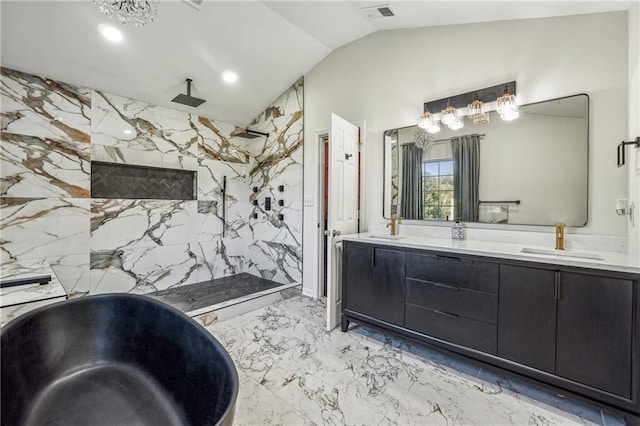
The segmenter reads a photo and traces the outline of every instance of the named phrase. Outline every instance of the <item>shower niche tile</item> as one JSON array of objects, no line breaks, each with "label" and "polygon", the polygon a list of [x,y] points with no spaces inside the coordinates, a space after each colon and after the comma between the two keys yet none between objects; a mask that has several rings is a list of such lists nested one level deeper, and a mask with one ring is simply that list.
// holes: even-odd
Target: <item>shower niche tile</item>
[{"label": "shower niche tile", "polygon": [[196,200],[197,172],[190,170],[171,169],[98,162],[93,161],[91,165],[91,198],[143,199],[192,200]]}]

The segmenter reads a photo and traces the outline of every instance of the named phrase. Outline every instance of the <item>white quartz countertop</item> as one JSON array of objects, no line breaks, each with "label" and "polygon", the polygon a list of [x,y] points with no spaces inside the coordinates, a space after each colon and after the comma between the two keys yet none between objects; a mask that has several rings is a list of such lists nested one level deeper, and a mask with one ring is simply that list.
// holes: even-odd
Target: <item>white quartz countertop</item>
[{"label": "white quartz countertop", "polygon": [[51,281],[47,284],[42,285],[38,284],[29,284],[0,288],[0,306],[4,307],[62,297],[66,297],[66,292],[54,272],[48,264],[42,264],[40,265],[32,265],[28,267],[7,267],[3,266],[0,272],[0,279],[4,280],[12,278],[26,278],[44,275],[51,275]]},{"label": "white quartz countertop", "polygon": [[[361,233],[342,236],[342,240],[372,243],[379,245],[421,249],[446,252],[534,262],[622,272],[640,274],[640,264],[637,258],[626,254],[602,251],[574,250],[555,251],[553,247],[545,247],[523,244],[499,243],[474,240],[456,240],[425,237],[403,236],[391,236],[379,234]],[[522,252],[527,251],[537,251],[541,253]]]}]

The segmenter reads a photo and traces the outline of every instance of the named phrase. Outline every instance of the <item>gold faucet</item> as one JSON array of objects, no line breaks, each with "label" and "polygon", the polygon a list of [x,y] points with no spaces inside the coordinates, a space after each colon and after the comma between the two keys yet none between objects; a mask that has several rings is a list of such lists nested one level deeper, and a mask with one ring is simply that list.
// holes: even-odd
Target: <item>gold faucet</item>
[{"label": "gold faucet", "polygon": [[556,244],[555,249],[558,250],[564,250],[564,224],[562,223],[556,223],[555,228]]},{"label": "gold faucet", "polygon": [[394,214],[392,214],[390,219],[392,220],[390,222],[386,224],[386,227],[390,227],[390,235],[395,236],[396,234],[397,220],[397,216]]}]

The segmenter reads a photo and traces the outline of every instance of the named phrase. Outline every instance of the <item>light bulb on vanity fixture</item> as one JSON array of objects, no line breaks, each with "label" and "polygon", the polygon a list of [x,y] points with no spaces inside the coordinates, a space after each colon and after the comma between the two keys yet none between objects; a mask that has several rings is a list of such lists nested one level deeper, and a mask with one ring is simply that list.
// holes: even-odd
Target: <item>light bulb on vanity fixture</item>
[{"label": "light bulb on vanity fixture", "polygon": [[467,105],[467,117],[472,120],[475,125],[481,124],[485,124],[489,122],[489,115],[485,111],[484,107],[484,103],[480,100],[476,92],[474,99],[471,103]]},{"label": "light bulb on vanity fixture", "polygon": [[497,104],[496,110],[499,114],[502,120],[507,121],[511,121],[519,117],[519,113],[518,108],[514,94],[510,94],[507,85],[505,85],[503,95],[496,100]]},{"label": "light bulb on vanity fixture", "polygon": [[447,101],[447,106],[441,113],[441,122],[452,130],[456,130],[462,128],[464,125],[461,118],[459,117],[457,109],[452,106]]},{"label": "light bulb on vanity fixture", "polygon": [[429,133],[433,134],[438,132],[441,130],[439,122],[435,118],[432,114],[431,115],[427,109],[423,114],[418,121],[418,127],[424,130]]}]

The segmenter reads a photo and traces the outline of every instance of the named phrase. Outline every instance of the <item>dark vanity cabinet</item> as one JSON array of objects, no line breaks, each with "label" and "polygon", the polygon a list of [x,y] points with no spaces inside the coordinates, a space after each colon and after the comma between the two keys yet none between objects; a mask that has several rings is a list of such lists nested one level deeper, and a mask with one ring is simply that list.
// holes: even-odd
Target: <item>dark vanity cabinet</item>
[{"label": "dark vanity cabinet", "polygon": [[640,276],[635,274],[489,257],[380,245],[364,242],[344,241],[342,328],[346,330],[350,321],[371,325],[465,355],[534,379],[560,389],[622,411],[631,423],[640,423]]},{"label": "dark vanity cabinet", "polygon": [[[556,375],[629,399],[632,394],[633,317],[634,285],[632,280],[568,272],[560,272],[557,311],[556,364]],[[640,367],[636,362],[636,368]]]},{"label": "dark vanity cabinet", "polygon": [[405,293],[404,276],[405,252],[371,245],[358,245],[345,250],[343,269],[345,275],[345,282],[349,282],[349,286],[344,287],[343,306],[353,313],[364,315],[388,323],[400,326],[404,326],[404,307]]},{"label": "dark vanity cabinet", "polygon": [[499,319],[498,336],[498,356],[545,372],[554,373],[555,369],[556,343],[556,302],[559,271],[502,264],[500,268]]},{"label": "dark vanity cabinet", "polygon": [[608,275],[580,273],[509,265],[500,265],[500,294],[498,356],[543,371],[625,398],[631,399],[633,323],[633,281],[614,278]]}]

